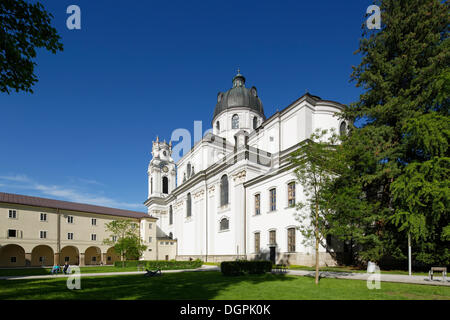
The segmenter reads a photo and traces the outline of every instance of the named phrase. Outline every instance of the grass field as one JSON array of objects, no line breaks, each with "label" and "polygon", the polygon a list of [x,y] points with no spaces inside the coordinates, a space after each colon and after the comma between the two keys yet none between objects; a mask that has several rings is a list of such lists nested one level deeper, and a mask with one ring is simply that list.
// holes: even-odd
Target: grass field
[{"label": "grass field", "polygon": [[[0,276],[23,276],[42,275],[46,275],[51,274],[51,268],[16,268],[12,269],[0,269]],[[137,267],[131,267],[119,268],[112,266],[95,266],[91,267],[80,267],[82,273],[90,273],[113,272],[124,272],[137,271]],[[362,273],[366,273],[366,270],[363,270],[350,267],[321,267],[320,271],[348,272]],[[301,266],[296,265],[292,265],[288,268],[294,270],[300,270],[313,271],[316,269],[313,267]],[[386,274],[401,274],[406,275],[409,273],[407,271],[397,270],[382,270],[381,273]],[[204,264],[207,265],[220,266],[220,263],[205,262]],[[420,275],[427,276],[427,273],[414,272],[413,275]]]},{"label": "grass field", "polygon": [[[0,276],[26,276],[43,275],[47,275],[51,274],[51,268],[16,268],[12,269],[0,269]],[[94,266],[90,267],[80,267],[80,271],[83,273],[96,273],[117,272],[129,272],[138,271],[137,267],[123,267],[125,268],[110,266]],[[170,269],[176,269],[174,266]],[[161,269],[164,270],[164,268]]]},{"label": "grass field", "polygon": [[361,300],[436,299],[450,300],[450,287],[445,287],[382,282],[380,290],[368,290],[365,281],[354,280],[322,279],[317,287],[314,283],[314,279],[310,277],[268,274],[262,275],[251,275],[235,277],[225,277],[219,272],[206,272],[167,273],[160,277],[147,278],[142,275],[124,275],[81,278],[81,290],[67,290],[66,285],[67,278],[60,278],[40,280],[0,280],[0,300],[11,299],[80,299],[85,300],[108,299],[187,299],[202,300],[217,299],[228,300],[232,299],[269,300],[295,300],[299,299],[312,300],[316,299],[335,300],[345,299]]},{"label": "grass field", "polygon": [[[320,270],[321,271],[346,272],[346,273],[350,272],[359,273],[365,273],[368,271],[364,269],[359,269],[355,267],[345,266],[337,266],[335,267],[321,267]],[[296,270],[315,271],[315,267],[311,267],[298,265],[290,265],[288,269]],[[408,271],[400,270],[381,270],[381,273],[386,274],[392,274],[409,275]],[[413,272],[412,275],[416,275],[427,276],[429,273],[419,272]],[[220,263],[209,262],[205,262],[202,264],[209,265],[220,266]]]},{"label": "grass field", "polygon": [[[357,273],[365,273],[368,271],[366,270],[350,267],[336,266],[338,267],[321,267],[320,270],[321,271],[346,272]],[[383,274],[392,274],[409,275],[408,271],[398,270],[381,270],[382,275]],[[291,265],[288,269],[297,270],[315,271],[315,267],[302,266],[296,265]],[[412,272],[412,275],[415,275],[428,276],[428,273],[420,272]]]}]

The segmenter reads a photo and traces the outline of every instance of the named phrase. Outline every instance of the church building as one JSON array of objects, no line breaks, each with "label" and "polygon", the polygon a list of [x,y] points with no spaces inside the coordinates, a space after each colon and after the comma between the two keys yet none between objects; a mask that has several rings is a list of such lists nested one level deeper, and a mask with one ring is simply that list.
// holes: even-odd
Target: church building
[{"label": "church building", "polygon": [[[338,133],[346,130],[346,124],[336,116],[345,107],[341,104],[306,93],[288,106],[269,117],[265,115],[262,102],[255,87],[247,88],[245,78],[239,71],[232,81],[232,88],[225,92],[219,92],[211,123],[213,130],[196,143],[176,164],[172,157],[172,144],[157,139],[153,143],[152,158],[148,167],[148,198],[145,202],[149,215],[157,218],[158,237],[176,240],[177,244],[170,255],[179,260],[199,259],[216,262],[237,259],[269,259],[275,262],[302,265],[313,265],[315,261],[314,247],[303,245],[302,235],[296,227],[300,222],[296,220],[296,203],[305,199],[302,188],[298,183],[289,160],[292,152],[318,128],[325,129],[335,128]],[[345,250],[344,246],[327,238],[327,244],[319,250],[321,265],[336,265],[336,255]]]}]

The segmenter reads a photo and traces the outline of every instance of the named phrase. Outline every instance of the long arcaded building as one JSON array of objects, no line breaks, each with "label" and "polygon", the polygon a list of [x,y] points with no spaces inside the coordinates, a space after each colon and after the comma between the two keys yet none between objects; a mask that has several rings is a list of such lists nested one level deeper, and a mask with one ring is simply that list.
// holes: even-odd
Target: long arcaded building
[{"label": "long arcaded building", "polygon": [[103,240],[107,238],[114,241],[114,236],[107,232],[105,226],[110,221],[122,219],[130,219],[139,224],[142,241],[147,247],[142,258],[148,260],[166,260],[175,258],[177,242],[157,233],[156,218],[144,213],[105,207],[6,193],[0,193],[0,267],[49,266],[56,264],[63,265],[66,261],[73,265],[104,265],[111,264],[120,259],[111,246],[105,245]]}]

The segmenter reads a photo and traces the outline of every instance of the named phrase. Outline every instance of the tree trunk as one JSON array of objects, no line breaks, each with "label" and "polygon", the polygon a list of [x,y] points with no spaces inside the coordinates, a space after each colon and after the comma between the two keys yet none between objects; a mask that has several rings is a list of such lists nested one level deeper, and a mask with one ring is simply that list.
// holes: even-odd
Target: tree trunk
[{"label": "tree trunk", "polygon": [[316,201],[316,215],[315,234],[316,241],[315,244],[315,284],[317,285],[319,282],[319,228],[318,224],[319,214],[318,201]]}]

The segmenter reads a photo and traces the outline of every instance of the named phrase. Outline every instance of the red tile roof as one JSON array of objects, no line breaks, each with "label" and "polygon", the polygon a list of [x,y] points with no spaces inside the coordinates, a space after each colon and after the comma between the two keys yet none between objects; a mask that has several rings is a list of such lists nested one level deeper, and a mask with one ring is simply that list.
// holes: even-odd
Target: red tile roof
[{"label": "red tile roof", "polygon": [[65,210],[100,214],[133,218],[137,218],[152,217],[145,213],[119,209],[99,206],[58,200],[43,198],[22,195],[5,193],[0,192],[0,202],[14,204],[26,205],[40,207],[51,208]]}]

